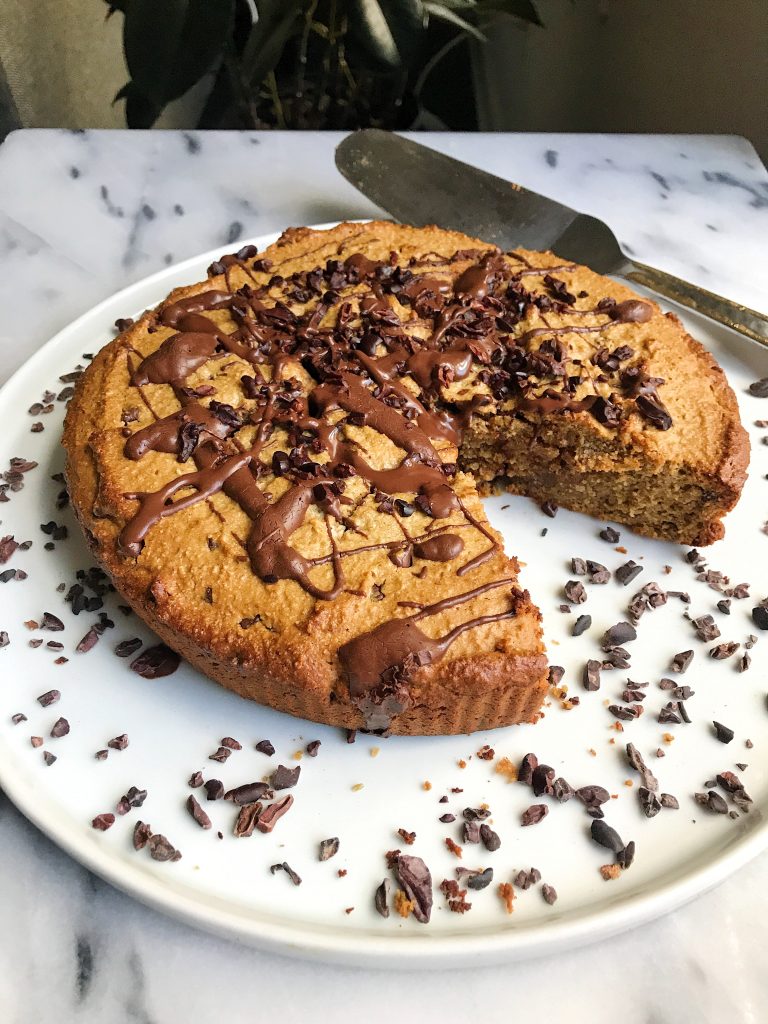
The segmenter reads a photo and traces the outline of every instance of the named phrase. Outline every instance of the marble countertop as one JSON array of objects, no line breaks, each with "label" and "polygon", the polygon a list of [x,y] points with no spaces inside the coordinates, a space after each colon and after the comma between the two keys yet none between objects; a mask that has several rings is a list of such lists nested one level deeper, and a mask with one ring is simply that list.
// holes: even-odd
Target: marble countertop
[{"label": "marble countertop", "polygon": [[[768,1019],[768,986],[762,960],[768,925],[762,909],[768,881],[768,858],[764,855],[714,891],[664,919],[615,939],[548,959],[487,969],[399,975],[395,1002],[390,973],[318,965],[260,953],[171,921],[131,900],[82,869],[26,822],[0,792],[0,1018],[4,1024],[134,1021],[155,1024],[209,1020],[303,1022],[319,1011],[339,1022],[365,1020],[367,1024],[448,1012],[458,1021],[475,1015],[491,1024],[515,1018],[602,1024],[619,1016],[623,1024],[756,1022]],[[0,148],[0,383],[60,327],[110,294],[168,264],[211,248],[233,249],[239,240],[288,226],[372,215],[377,210],[339,176],[332,161],[337,134],[147,132],[38,130],[13,133]],[[768,177],[750,144],[741,138],[700,136],[494,135],[432,134],[426,143],[604,219],[614,228],[627,254],[759,309],[768,308]]]}]

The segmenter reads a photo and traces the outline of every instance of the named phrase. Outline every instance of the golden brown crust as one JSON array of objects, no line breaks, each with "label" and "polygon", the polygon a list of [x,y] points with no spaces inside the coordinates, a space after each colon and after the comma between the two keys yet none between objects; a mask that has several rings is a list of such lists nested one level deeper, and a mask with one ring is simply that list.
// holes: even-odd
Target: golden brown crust
[{"label": "golden brown crust", "polygon": [[[395,568],[379,553],[346,559],[346,590],[333,601],[316,601],[291,579],[265,584],[251,570],[241,548],[250,520],[223,492],[154,525],[138,559],[127,558],[119,546],[119,533],[138,507],[130,492],[149,491],[190,469],[172,455],[154,451],[133,462],[123,456],[126,408],[139,406],[130,373],[172,331],[158,327],[157,311],[151,311],[99,353],[79,383],[68,410],[64,436],[72,504],[94,552],[128,602],[161,637],[201,671],[235,692],[295,715],[352,729],[365,724],[337,660],[339,646],[361,633],[402,615],[410,603],[424,604],[504,578],[514,587],[519,566],[500,552],[459,581],[450,563],[424,563],[422,576]],[[656,432],[634,414],[612,432],[584,411],[547,416],[527,410],[522,417],[514,399],[498,403],[496,420],[478,415],[462,446],[463,463],[482,479],[499,475],[500,423],[530,451],[528,432],[545,455],[559,446],[573,453],[567,471],[583,479],[598,473],[644,470],[651,477],[670,469],[710,495],[687,537],[666,534],[697,544],[710,543],[723,530],[718,518],[737,500],[745,475],[748,447],[731,390],[711,356],[653,304],[652,330],[645,325],[619,325],[612,334],[621,342],[631,336],[653,374],[660,376],[670,352],[685,372],[700,376],[711,393],[696,425],[707,423],[699,453],[677,445],[679,431]],[[413,670],[408,683],[413,706],[392,721],[392,732],[414,734],[467,732],[536,719],[548,685],[539,613],[527,596],[518,603],[516,617],[465,631],[442,659]],[[434,228],[412,229],[381,222],[342,225],[329,232],[290,228],[264,256],[273,258],[284,275],[358,252],[383,261],[393,248],[403,256],[489,249],[480,241]],[[474,597],[468,607],[437,613],[425,628],[431,637],[445,635],[469,616],[498,615],[507,609],[505,592],[500,589]],[[195,385],[214,380],[219,401],[235,403],[245,365],[232,356],[189,380]],[[594,295],[633,299],[633,293],[580,267],[558,274],[573,291],[586,282]],[[355,523],[370,539],[392,541],[394,526],[383,525],[371,499],[360,498]],[[296,535],[305,554],[322,555],[328,548],[323,517],[310,515]],[[167,384],[144,387],[155,417],[172,414],[179,406]],[[442,397],[455,401],[490,392],[474,370],[465,382],[445,385]],[[472,478],[459,472],[454,486],[474,518],[486,522]],[[218,273],[204,283],[174,290],[162,307],[209,289],[226,289],[232,281]],[[488,547],[487,536],[450,516],[465,541],[464,560]],[[685,389],[666,385],[662,393],[675,418],[686,419]],[[365,427],[359,438],[390,466],[394,450]],[[526,469],[512,486],[537,496],[549,487]],[[561,262],[551,254],[522,253],[532,267],[554,267]],[[447,440],[436,444],[443,461],[452,462],[457,452]],[[331,565],[316,569],[320,587],[332,583]],[[471,256],[441,272],[455,277],[473,261]],[[237,286],[254,278],[238,266],[230,271]],[[146,409],[138,408],[138,427],[150,421]],[[535,311],[519,331],[537,326]],[[419,512],[409,523],[429,523]]]}]

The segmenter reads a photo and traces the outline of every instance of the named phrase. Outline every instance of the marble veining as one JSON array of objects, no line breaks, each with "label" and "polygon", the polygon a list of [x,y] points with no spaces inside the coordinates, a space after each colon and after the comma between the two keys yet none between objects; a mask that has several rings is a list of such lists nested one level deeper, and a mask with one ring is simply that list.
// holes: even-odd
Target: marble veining
[{"label": "marble veining", "polygon": [[[304,1022],[319,1012],[337,1021],[381,1022],[433,1014],[492,1022],[514,1019],[633,1024],[759,1022],[768,1018],[768,981],[762,964],[768,925],[762,908],[768,881],[768,856],[760,858],[713,892],[660,921],[609,941],[532,963],[482,969],[401,976],[300,962],[257,952],[173,922],[121,894],[79,867],[22,818],[0,792],[0,1021],[4,1024],[96,1021],[159,1024],[205,1020]],[[377,211],[337,174],[332,156],[337,134],[61,131],[15,132],[0,148],[0,383],[55,331],[110,293],[177,260],[284,226],[374,215]],[[628,254],[753,306],[767,308],[768,176],[750,145],[741,138],[694,136],[498,135],[433,134],[424,139],[430,145],[607,220]]]}]

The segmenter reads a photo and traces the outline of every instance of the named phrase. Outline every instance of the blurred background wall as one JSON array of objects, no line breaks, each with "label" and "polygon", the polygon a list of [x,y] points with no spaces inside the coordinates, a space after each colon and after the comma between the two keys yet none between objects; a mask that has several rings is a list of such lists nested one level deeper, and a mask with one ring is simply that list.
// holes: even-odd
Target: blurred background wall
[{"label": "blurred background wall", "polygon": [[538,7],[546,27],[543,31],[499,21],[474,63],[480,127],[519,131],[552,131],[723,132],[748,136],[766,161],[768,157],[768,0],[573,0],[539,0]]},{"label": "blurred background wall", "polygon": [[[486,44],[471,44],[476,111],[459,123],[474,120],[484,130],[553,131],[721,132],[745,135],[754,143],[764,160],[768,160],[768,0],[537,0],[545,29],[499,20]],[[121,48],[121,16],[106,20],[102,0],[0,0],[0,58],[20,122],[27,127],[124,127],[123,104],[112,105],[112,97],[127,79]],[[163,112],[158,127],[192,127],[209,83],[205,81]]]}]

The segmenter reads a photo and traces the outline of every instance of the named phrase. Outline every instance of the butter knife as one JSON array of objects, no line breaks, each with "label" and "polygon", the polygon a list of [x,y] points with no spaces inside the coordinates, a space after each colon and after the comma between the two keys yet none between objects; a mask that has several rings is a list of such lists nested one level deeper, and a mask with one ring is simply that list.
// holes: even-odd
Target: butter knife
[{"label": "butter knife", "polygon": [[768,316],[628,257],[623,252],[611,228],[601,220],[395,134],[377,129],[365,129],[347,136],[336,148],[336,165],[343,176],[361,192],[401,222],[419,225],[430,224],[464,232],[505,249],[518,247],[554,251],[558,256],[586,265],[598,273],[620,276],[677,302],[736,331],[755,342],[768,346]]}]

